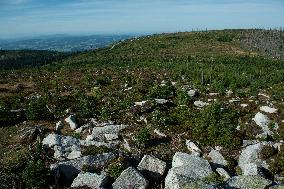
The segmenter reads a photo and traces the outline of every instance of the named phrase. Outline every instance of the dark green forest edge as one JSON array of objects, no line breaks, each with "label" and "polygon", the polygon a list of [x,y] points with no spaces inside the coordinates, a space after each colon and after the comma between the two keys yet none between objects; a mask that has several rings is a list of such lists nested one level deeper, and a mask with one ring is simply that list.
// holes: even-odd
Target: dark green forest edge
[{"label": "dark green forest edge", "polygon": [[[128,155],[140,157],[144,154],[152,154],[168,163],[176,151],[189,152],[184,143],[187,138],[196,142],[203,152],[208,153],[211,147],[222,146],[222,154],[229,163],[225,168],[233,175],[241,174],[237,165],[238,156],[244,140],[253,140],[278,142],[284,138],[284,34],[283,30],[223,30],[217,31],[187,32],[146,36],[130,39],[93,51],[71,54],[48,51],[0,51],[0,188],[47,188],[56,184],[48,166],[55,161],[51,152],[42,147],[35,136],[23,139],[23,129],[31,126],[40,127],[41,132],[37,133],[38,138],[42,138],[53,130],[57,122],[66,118],[69,112],[76,114],[78,124],[83,125],[93,118],[101,122],[113,121],[113,123],[131,125],[124,133],[135,133],[130,143],[133,147],[132,151],[123,150],[121,146],[116,147]],[[268,162],[270,179],[276,182],[275,175],[284,178],[284,150],[264,148],[261,157]],[[276,114],[268,114],[271,121],[269,128],[275,133],[259,138],[255,137],[263,131],[252,119],[259,110],[259,106],[264,106],[271,103],[278,110]],[[120,157],[106,168],[110,177],[114,179],[120,175],[126,163]],[[86,135],[76,133],[65,126],[61,134],[83,139]],[[114,149],[102,148],[93,148],[84,150],[86,155],[107,152]],[[161,140],[153,133],[156,128],[167,135],[166,140]],[[206,107],[198,108],[193,103],[200,100],[210,104]],[[153,188],[163,186],[162,181],[153,184]],[[135,102],[148,101],[142,106],[135,106]],[[191,89],[197,90],[195,95],[191,95],[187,92]],[[166,99],[166,103],[157,103],[156,99]],[[140,121],[141,117],[146,118],[148,122]],[[245,108],[240,104],[248,104]],[[279,128],[274,131],[277,124]]]}]

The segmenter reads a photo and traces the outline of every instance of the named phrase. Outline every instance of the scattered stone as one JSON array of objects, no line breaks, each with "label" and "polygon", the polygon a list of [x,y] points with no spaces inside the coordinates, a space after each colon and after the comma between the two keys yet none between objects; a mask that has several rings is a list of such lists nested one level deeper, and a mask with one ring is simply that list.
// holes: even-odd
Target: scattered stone
[{"label": "scattered stone", "polygon": [[274,114],[272,113],[277,113],[278,110],[275,108],[267,106],[264,106],[260,107],[260,110],[267,113]]},{"label": "scattered stone", "polygon": [[245,146],[253,145],[259,143],[259,141],[257,140],[243,140],[243,143],[242,147],[247,147]]},{"label": "scattered stone", "polygon": [[148,181],[134,168],[133,167],[129,167],[121,173],[121,174],[112,185],[113,189],[124,189],[133,188],[142,189],[146,189],[148,185]]},{"label": "scattered stone", "polygon": [[137,168],[140,171],[147,177],[155,179],[159,179],[160,177],[164,175],[166,167],[166,163],[163,161],[157,158],[150,155],[144,155],[144,156],[140,162]]},{"label": "scattered stone", "polygon": [[148,102],[146,101],[142,101],[140,102],[135,102],[133,103],[137,106],[143,106]]},{"label": "scattered stone", "polygon": [[224,182],[225,181],[231,178],[230,174],[224,169],[222,168],[217,168],[216,171],[220,176],[224,178]]},{"label": "scattered stone", "polygon": [[230,188],[247,189],[264,189],[270,185],[271,183],[272,185],[272,181],[266,179],[260,176],[247,176],[241,175],[243,176],[236,176],[229,179],[226,183],[226,188]]},{"label": "scattered stone", "polygon": [[168,100],[164,99],[155,99],[156,103],[159,104],[165,104],[169,102]]},{"label": "scattered stone", "polygon": [[62,160],[66,158],[68,159],[72,159],[77,158],[81,156],[81,152],[80,151],[81,149],[79,140],[70,136],[64,136],[56,134],[52,134],[52,133],[47,136],[47,137],[43,139],[42,144],[46,147],[54,147],[54,158],[59,159],[57,160]]},{"label": "scattered stone", "polygon": [[88,173],[82,173],[78,174],[78,175],[74,180],[71,186],[72,187],[82,187],[86,186],[92,188],[92,189],[96,189],[101,188],[105,186],[108,180],[107,176],[103,174],[102,175],[98,175],[94,173],[90,173],[86,172]]},{"label": "scattered stone", "polygon": [[86,140],[94,140],[103,141],[105,138],[105,134],[117,134],[122,130],[128,127],[128,125],[105,125],[107,126],[99,127],[94,127],[92,133],[92,134],[87,136]]},{"label": "scattered stone", "polygon": [[78,128],[78,124],[76,122],[76,116],[75,115],[71,115],[64,120],[69,124],[71,129],[74,130]]},{"label": "scattered stone", "polygon": [[261,151],[265,145],[267,145],[266,141],[265,142],[259,143],[252,145],[250,145],[242,149],[241,153],[239,157],[238,164],[244,174],[245,171],[246,173],[255,172],[254,170],[250,170],[250,168],[254,168],[252,166],[252,164],[254,164],[258,167],[262,167],[267,168],[266,162],[262,160],[261,161],[260,154],[261,156]]},{"label": "scattered stone", "polygon": [[186,143],[187,149],[191,151],[191,153],[196,155],[200,156],[201,152],[201,151],[196,144],[189,140],[186,140]]},{"label": "scattered stone", "polygon": [[226,93],[227,96],[229,97],[233,95],[233,91],[232,90],[228,90]]},{"label": "scattered stone", "polygon": [[218,93],[209,93],[209,96],[218,96],[220,94]]},{"label": "scattered stone", "polygon": [[225,166],[228,164],[224,157],[222,155],[219,151],[215,150],[212,149],[209,154],[208,156],[210,157],[213,163],[218,165]]},{"label": "scattered stone", "polygon": [[92,127],[92,123],[88,123],[80,127],[75,130],[76,133],[81,133],[87,129],[93,128]]},{"label": "scattered stone", "polygon": [[28,127],[25,127],[19,131],[19,137],[21,142],[24,143],[30,143],[36,140],[38,136],[42,133],[43,129],[41,126],[32,126]]},{"label": "scattered stone", "polygon": [[155,128],[154,133],[160,136],[161,137],[167,137],[167,135],[163,133],[158,129],[156,129]]},{"label": "scattered stone", "polygon": [[61,131],[64,127],[64,125],[62,121],[60,121],[56,123],[55,132],[57,133],[61,133]]},{"label": "scattered stone", "polygon": [[213,173],[213,172],[208,161],[197,156],[186,154],[187,153],[176,152],[173,158],[172,165],[172,167],[169,171],[167,177],[166,175],[165,184],[165,188],[168,189],[177,189],[181,188],[186,184],[188,184],[192,182],[206,177]]},{"label": "scattered stone", "polygon": [[241,107],[244,108],[248,107],[248,104],[240,104]]},{"label": "scattered stone", "polygon": [[190,90],[187,92],[190,97],[195,97],[199,95],[199,94],[198,90],[190,89],[192,90]]},{"label": "scattered stone", "polygon": [[252,120],[259,126],[261,127],[264,133],[262,134],[267,135],[271,135],[273,134],[270,130],[268,126],[271,122],[267,116],[259,112],[258,112]]},{"label": "scattered stone", "polygon": [[194,104],[196,107],[201,108],[202,108],[209,105],[210,104],[199,100],[197,101],[195,101]]},{"label": "scattered stone", "polygon": [[97,147],[104,146],[108,148],[114,148],[115,146],[116,144],[117,146],[118,142],[114,142],[108,143],[100,141],[96,141],[84,140],[80,140],[80,144],[83,146],[95,146]]},{"label": "scattered stone", "polygon": [[104,154],[100,154],[93,156],[87,156],[81,157],[77,159],[66,161],[61,162],[54,164],[53,163],[50,167],[51,171],[56,172],[58,173],[61,180],[63,181],[71,184],[74,179],[81,171],[84,165],[85,166],[89,166],[93,168],[94,169],[101,169],[104,167],[116,157],[117,156],[113,153],[102,153]]}]

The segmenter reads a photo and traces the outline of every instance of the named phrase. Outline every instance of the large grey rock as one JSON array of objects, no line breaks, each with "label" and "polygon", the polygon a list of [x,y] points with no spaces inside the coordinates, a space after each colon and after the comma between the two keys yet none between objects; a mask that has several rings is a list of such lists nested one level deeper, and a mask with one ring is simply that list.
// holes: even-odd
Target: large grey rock
[{"label": "large grey rock", "polygon": [[127,189],[131,188],[136,189],[146,189],[148,185],[148,181],[143,177],[143,175],[138,172],[135,168],[131,167],[129,167],[121,173],[121,174],[112,185],[113,189]]},{"label": "large grey rock", "polygon": [[72,187],[81,187],[85,186],[89,187],[93,189],[97,189],[101,188],[105,186],[108,180],[107,176],[103,174],[101,175],[99,175],[94,173],[90,173],[86,172],[88,173],[82,173],[78,174],[78,175],[74,180],[71,186]]},{"label": "large grey rock", "polygon": [[187,183],[187,184],[192,183],[192,182],[206,177],[213,173],[213,172],[208,161],[197,156],[179,152],[175,152],[177,153],[173,156],[172,167],[169,171],[166,177],[165,182],[165,188],[168,189],[179,189]]},{"label": "large grey rock", "polygon": [[243,176],[237,176],[233,177],[226,182],[226,188],[230,188],[235,189],[235,188],[242,189],[264,189],[270,185],[271,183],[272,185],[272,181],[266,179],[260,176],[247,176],[241,175]]},{"label": "large grey rock", "polygon": [[20,130],[19,133],[19,137],[21,142],[24,143],[30,143],[36,140],[38,136],[42,133],[43,129],[41,126],[28,126],[30,127],[25,127]]},{"label": "large grey rock", "polygon": [[228,164],[227,162],[220,152],[216,150],[212,149],[209,154],[208,156],[209,156],[214,164],[217,164],[222,166],[226,166]]},{"label": "large grey rock", "polygon": [[271,122],[267,116],[259,112],[258,112],[252,120],[259,126],[262,128],[263,132],[264,133],[259,136],[273,135],[271,134],[273,134],[270,130],[268,126]]},{"label": "large grey rock", "polygon": [[78,124],[76,122],[76,116],[75,115],[71,115],[64,120],[69,124],[71,129],[74,130],[76,130],[78,128]]},{"label": "large grey rock", "polygon": [[105,137],[105,134],[117,134],[122,130],[128,127],[128,125],[105,125],[107,126],[99,127],[94,127],[92,133],[92,134],[87,136],[86,140],[98,140],[103,141]]},{"label": "large grey rock", "polygon": [[[269,144],[266,142],[262,142],[252,145],[250,145],[242,149],[241,153],[239,157],[238,164],[242,171],[242,172],[247,174],[255,172],[255,171],[256,170],[254,165],[255,163],[256,167],[262,167],[267,168],[266,162],[260,159],[261,152],[264,146]],[[250,170],[251,169],[253,170]]]},{"label": "large grey rock", "polygon": [[143,173],[143,175],[147,176],[147,177],[155,179],[159,179],[160,177],[164,175],[166,168],[166,162],[163,161],[157,158],[150,155],[145,155],[140,162],[137,169]]},{"label": "large grey rock", "polygon": [[77,139],[70,136],[64,136],[56,134],[52,134],[52,133],[47,136],[47,137],[43,139],[42,144],[46,147],[54,147],[54,158],[58,159],[59,160],[64,160],[65,158],[69,159],[73,159],[77,158],[81,156],[81,152],[80,141]]},{"label": "large grey rock", "polygon": [[246,165],[242,167],[242,175],[263,175],[261,170],[259,166],[256,165],[258,164],[253,163],[250,163],[246,164]]},{"label": "large grey rock", "polygon": [[76,159],[67,161],[59,162],[50,166],[50,169],[54,172],[58,173],[60,178],[61,179],[66,182],[72,182],[75,177],[80,173],[84,165],[85,166],[89,166],[93,168],[94,169],[101,169],[105,166],[117,156],[113,153],[102,153],[104,154],[99,154],[95,156],[86,156]]}]

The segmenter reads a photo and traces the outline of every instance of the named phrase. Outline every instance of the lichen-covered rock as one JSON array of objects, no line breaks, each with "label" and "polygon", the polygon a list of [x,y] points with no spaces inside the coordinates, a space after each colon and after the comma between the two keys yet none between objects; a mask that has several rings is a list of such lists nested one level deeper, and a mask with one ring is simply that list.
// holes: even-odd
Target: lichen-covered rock
[{"label": "lichen-covered rock", "polygon": [[226,187],[229,188],[247,189],[264,189],[270,185],[271,183],[272,185],[272,181],[266,179],[260,176],[247,176],[241,175],[243,176],[236,176],[229,179],[226,183]]},{"label": "lichen-covered rock", "polygon": [[273,134],[270,130],[268,126],[271,122],[267,116],[259,112],[258,112],[252,120],[259,126],[262,128],[263,132],[264,133],[259,136],[273,135],[271,134]]},{"label": "lichen-covered rock", "polygon": [[192,182],[206,177],[213,173],[213,172],[210,165],[208,161],[197,156],[179,152],[175,152],[177,153],[173,156],[172,167],[169,171],[166,177],[165,182],[165,188],[168,189],[180,189],[183,185],[187,183],[188,184]]},{"label": "lichen-covered rock", "polygon": [[122,130],[128,127],[128,125],[123,125],[123,124],[121,125],[108,125],[101,127],[94,127],[91,135],[88,135],[87,138],[89,140],[96,140],[103,141],[105,138],[105,134],[117,134]]},{"label": "lichen-covered rock", "polygon": [[25,127],[19,131],[19,137],[21,142],[24,143],[30,143],[36,140],[38,135],[40,135],[42,132],[43,128],[40,126],[31,126],[29,127]]},{"label": "lichen-covered rock", "polygon": [[69,159],[73,159],[77,158],[81,156],[81,152],[80,141],[77,139],[70,136],[64,136],[56,134],[52,134],[52,133],[47,136],[47,137],[43,139],[42,144],[46,147],[54,147],[54,158],[58,159],[59,160],[64,160],[65,158]]},{"label": "lichen-covered rock", "polygon": [[260,158],[261,152],[264,146],[269,144],[266,142],[262,142],[252,145],[250,145],[242,149],[241,153],[239,157],[238,164],[241,169],[243,173],[249,174],[250,173],[255,172],[255,170],[249,170],[249,169],[254,167],[253,164],[254,164],[258,167],[262,167],[267,168],[266,162],[264,161]]},{"label": "lichen-covered rock", "polygon": [[166,168],[166,163],[163,161],[155,157],[149,155],[145,155],[140,162],[137,169],[140,171],[147,177],[155,179],[159,179],[160,177],[164,175]]},{"label": "lichen-covered rock", "polygon": [[138,172],[135,168],[131,167],[129,167],[121,173],[121,174],[112,185],[113,189],[127,189],[131,188],[140,189],[146,189],[148,185],[148,181],[144,178],[142,174]]},{"label": "lichen-covered rock", "polygon": [[225,166],[228,164],[227,162],[220,152],[216,150],[212,149],[209,154],[208,156],[210,157],[213,163],[218,165]]},{"label": "lichen-covered rock", "polygon": [[76,176],[80,173],[84,165],[85,166],[89,166],[93,168],[94,169],[98,169],[98,170],[104,167],[116,157],[117,156],[113,153],[102,153],[104,154],[100,154],[93,156],[86,156],[76,159],[67,161],[59,162],[50,166],[51,171],[55,172],[59,174],[59,178],[63,181],[71,184],[71,183]]},{"label": "lichen-covered rock", "polygon": [[90,173],[86,172],[88,173],[81,173],[76,177],[72,183],[71,187],[81,187],[85,186],[89,187],[93,189],[97,189],[101,188],[105,186],[108,180],[107,176],[103,174],[101,175],[99,175],[94,173]]}]

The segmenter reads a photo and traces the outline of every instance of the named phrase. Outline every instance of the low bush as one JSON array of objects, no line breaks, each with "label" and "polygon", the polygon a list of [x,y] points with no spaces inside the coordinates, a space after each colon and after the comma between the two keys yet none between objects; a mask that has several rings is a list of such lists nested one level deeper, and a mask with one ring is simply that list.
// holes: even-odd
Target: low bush
[{"label": "low bush", "polygon": [[27,119],[32,120],[43,120],[51,118],[52,116],[47,107],[47,102],[45,98],[41,97],[33,97],[28,105],[26,115]]},{"label": "low bush", "polygon": [[135,137],[138,144],[141,145],[146,145],[149,141],[151,139],[151,135],[149,129],[145,127],[142,128],[137,131],[137,132]]},{"label": "low bush", "polygon": [[89,146],[85,148],[82,151],[82,155],[86,156],[89,155],[95,155],[105,153],[111,152],[113,150],[111,149],[110,149],[104,146],[96,147],[98,146]]},{"label": "low bush", "polygon": [[193,138],[201,144],[207,146],[216,146],[220,145],[228,149],[234,149],[238,148],[241,144],[241,139],[236,129],[238,122],[238,114],[235,110],[231,109],[222,109],[221,104],[215,103],[196,115],[194,122],[194,127],[192,128],[192,132]]}]

